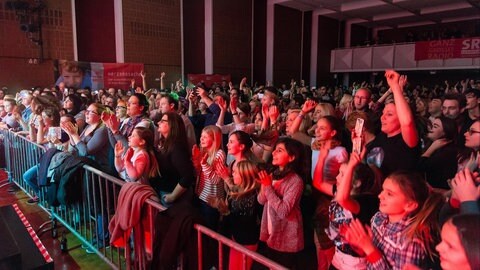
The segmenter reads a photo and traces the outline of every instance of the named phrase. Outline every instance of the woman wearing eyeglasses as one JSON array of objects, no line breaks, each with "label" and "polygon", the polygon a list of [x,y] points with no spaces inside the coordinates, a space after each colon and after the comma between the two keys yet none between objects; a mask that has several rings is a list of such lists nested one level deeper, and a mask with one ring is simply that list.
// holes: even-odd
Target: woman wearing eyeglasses
[{"label": "woman wearing eyeglasses", "polygon": [[134,93],[128,100],[126,108],[126,112],[129,117],[122,121],[114,114],[105,112],[106,113],[101,114],[101,119],[108,129],[108,138],[112,147],[115,147],[117,141],[121,141],[125,149],[128,149],[128,139],[135,127],[142,127],[151,129],[154,133],[154,124],[147,116],[149,108],[148,100],[144,94],[138,93]]},{"label": "woman wearing eyeglasses", "polygon": [[99,103],[91,103],[85,111],[85,119],[86,125],[83,131],[79,135],[77,126],[76,126],[69,122],[61,124],[61,127],[71,138],[70,142],[73,147],[73,151],[82,157],[89,157],[97,162],[105,172],[110,173],[112,167],[108,157],[112,150],[111,146],[109,144],[107,130],[101,119],[101,115],[105,110],[105,106]]},{"label": "woman wearing eyeglasses", "polygon": [[127,103],[123,100],[119,99],[117,103],[117,105],[115,109],[115,114],[117,118],[118,118],[120,122],[122,122],[126,119],[128,118],[127,111]]},{"label": "woman wearing eyeglasses", "polygon": [[460,155],[459,163],[458,167],[458,171],[462,170],[467,167],[473,172],[480,169],[480,119],[476,119],[478,120],[474,121],[464,134],[466,151]]}]

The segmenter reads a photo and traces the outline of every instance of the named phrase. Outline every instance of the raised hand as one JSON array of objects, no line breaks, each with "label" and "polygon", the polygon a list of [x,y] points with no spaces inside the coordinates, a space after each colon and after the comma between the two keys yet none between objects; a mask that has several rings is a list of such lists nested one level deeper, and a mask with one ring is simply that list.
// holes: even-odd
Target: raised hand
[{"label": "raised hand", "polygon": [[240,83],[240,87],[241,85],[242,87],[246,84],[247,80],[247,78],[245,77],[243,77]]},{"label": "raised hand", "polygon": [[404,90],[404,88],[407,84],[408,83],[407,76],[408,75],[401,75],[399,78],[399,82],[400,88],[401,86]]},{"label": "raised hand", "polygon": [[141,70],[140,75],[143,79],[144,78],[146,77],[146,74],[144,70]]},{"label": "raised hand", "polygon": [[262,186],[271,186],[272,184],[273,179],[271,174],[269,174],[265,171],[263,170],[259,172],[258,177],[259,175],[259,180]]},{"label": "raised hand", "polygon": [[317,104],[314,100],[308,99],[310,100],[307,100],[304,104],[302,108],[302,111],[305,115],[306,114],[314,110]]},{"label": "raised hand", "polygon": [[327,157],[329,152],[331,148],[332,142],[332,140],[327,140],[322,144],[320,149],[318,150],[320,151],[319,156],[319,160],[321,159],[325,159]]},{"label": "raised hand", "polygon": [[217,101],[217,103],[222,111],[226,111],[227,109],[227,103],[223,98],[219,98]]},{"label": "raised hand", "polygon": [[385,76],[387,80],[388,85],[392,88],[396,86],[399,86],[399,82],[400,74],[393,70],[386,70],[385,75]]},{"label": "raised hand", "polygon": [[268,104],[263,104],[262,107],[262,115],[263,119],[268,119],[269,115],[269,108]]},{"label": "raised hand", "polygon": [[124,160],[129,161],[130,161],[133,156],[134,152],[133,148],[128,148],[125,154],[124,159]]},{"label": "raised hand", "polygon": [[465,169],[457,173],[454,178],[451,182],[452,190],[456,195],[460,202],[471,201],[477,201],[480,196],[480,185],[478,188],[475,184],[476,177],[479,182],[478,174],[472,174],[469,168],[465,168]]},{"label": "raised hand", "polygon": [[236,98],[231,98],[230,103],[230,110],[233,114],[234,113],[237,111],[237,107],[238,99]]},{"label": "raised hand", "polygon": [[276,123],[277,120],[280,115],[280,111],[278,110],[277,106],[273,105],[269,107],[268,114],[269,118],[271,122],[272,123]]},{"label": "raised hand", "polygon": [[112,114],[108,112],[104,111],[103,113],[102,111],[101,118],[101,119],[108,128],[110,128],[109,125],[109,121],[111,117]]},{"label": "raised hand", "polygon": [[193,89],[187,86],[186,91],[186,96],[189,100],[191,94],[193,94]]},{"label": "raised hand", "polygon": [[197,94],[201,97],[203,98],[208,96],[208,94],[205,89],[201,88],[202,87],[197,87]]},{"label": "raised hand", "polygon": [[366,149],[364,145],[360,154],[359,154],[354,151],[351,153],[350,158],[348,162],[348,166],[355,167],[359,164],[360,164],[363,159],[364,158],[366,154]]},{"label": "raised hand", "polygon": [[78,127],[73,124],[74,123],[68,122],[64,122],[66,123],[60,123],[60,126],[64,132],[68,134],[70,136],[77,134],[78,134]]},{"label": "raised hand", "polygon": [[123,144],[119,141],[117,141],[117,144],[116,142],[114,150],[115,156],[120,157],[122,156],[124,152],[124,148]]},{"label": "raised hand", "polygon": [[192,151],[192,159],[196,160],[200,160],[200,151],[199,147],[195,144],[194,146],[193,144]]},{"label": "raised hand", "polygon": [[[230,176],[228,167],[224,164],[218,164],[215,169],[216,173],[223,179],[225,180],[223,181],[229,182],[226,180],[229,180]],[[232,183],[227,183],[230,184]]]},{"label": "raised hand", "polygon": [[[106,115],[105,117],[107,121],[104,121],[105,125],[114,133],[118,131],[120,126],[120,124],[119,120],[116,116],[115,114],[111,114],[107,117]],[[103,114],[102,112],[102,116],[103,117]],[[102,118],[102,120],[104,119]]]}]

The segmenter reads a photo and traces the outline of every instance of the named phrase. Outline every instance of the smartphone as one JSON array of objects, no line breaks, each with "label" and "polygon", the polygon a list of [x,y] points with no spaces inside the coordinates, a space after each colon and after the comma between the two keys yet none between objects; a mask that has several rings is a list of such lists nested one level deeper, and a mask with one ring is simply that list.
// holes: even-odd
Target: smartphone
[{"label": "smartphone", "polygon": [[49,127],[48,134],[47,136],[50,138],[56,138],[60,140],[61,138],[61,128],[59,127]]},{"label": "smartphone", "polygon": [[364,123],[364,119],[361,118],[357,118],[355,128],[353,132],[354,132],[354,137],[353,135],[352,143],[353,145],[352,150],[358,154],[360,154],[362,150],[362,136]]}]

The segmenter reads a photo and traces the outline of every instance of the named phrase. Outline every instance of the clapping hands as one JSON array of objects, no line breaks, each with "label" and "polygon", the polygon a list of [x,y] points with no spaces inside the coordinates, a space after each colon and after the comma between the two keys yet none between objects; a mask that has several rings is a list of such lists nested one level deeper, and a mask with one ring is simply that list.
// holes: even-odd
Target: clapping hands
[{"label": "clapping hands", "polygon": [[480,178],[478,172],[472,173],[469,168],[465,168],[465,169],[457,173],[454,178],[451,182],[452,191],[454,195],[460,202],[471,201],[477,201],[480,197],[480,184]]},{"label": "clapping hands", "polygon": [[271,186],[273,181],[272,174],[268,174],[267,172],[263,170],[264,171],[260,171],[258,177],[259,175],[259,180],[262,186]]}]

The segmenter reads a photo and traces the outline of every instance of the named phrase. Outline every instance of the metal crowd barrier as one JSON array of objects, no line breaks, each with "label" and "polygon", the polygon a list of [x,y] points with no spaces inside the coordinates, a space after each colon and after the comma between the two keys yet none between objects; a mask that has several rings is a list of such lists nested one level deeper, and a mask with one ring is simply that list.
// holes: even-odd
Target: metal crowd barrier
[{"label": "metal crowd barrier", "polygon": [[[113,269],[148,269],[148,256],[146,250],[136,250],[131,241],[123,248],[110,247],[108,235],[108,226],[117,206],[117,198],[124,181],[85,164],[82,171],[82,181],[81,200],[75,204],[69,205],[52,206],[48,203],[46,186],[41,188],[38,205],[49,214],[50,220],[41,225],[36,232],[40,235],[51,230],[52,237],[58,237],[58,226],[62,225],[72,233],[82,244],[82,248],[86,248],[95,253]],[[0,133],[0,139],[3,135],[3,143],[5,150],[6,169],[9,174],[9,181],[14,183],[32,198],[35,192],[23,181],[23,173],[33,166],[39,164],[40,158],[45,152],[46,148],[28,140],[24,137],[3,129]],[[198,261],[199,269],[202,269],[203,255],[202,235],[213,239],[219,243],[218,265],[219,269],[223,269],[223,245],[233,248],[243,253],[244,262],[249,257],[270,269],[287,269],[257,253],[249,250],[241,245],[203,226],[196,224],[198,240]],[[155,232],[154,218],[158,212],[165,210],[162,205],[151,199],[147,199],[143,209],[149,218],[150,240],[153,244]],[[180,258],[177,269],[184,269]],[[133,260],[133,254],[137,254],[136,258],[144,258],[141,260]]]}]

